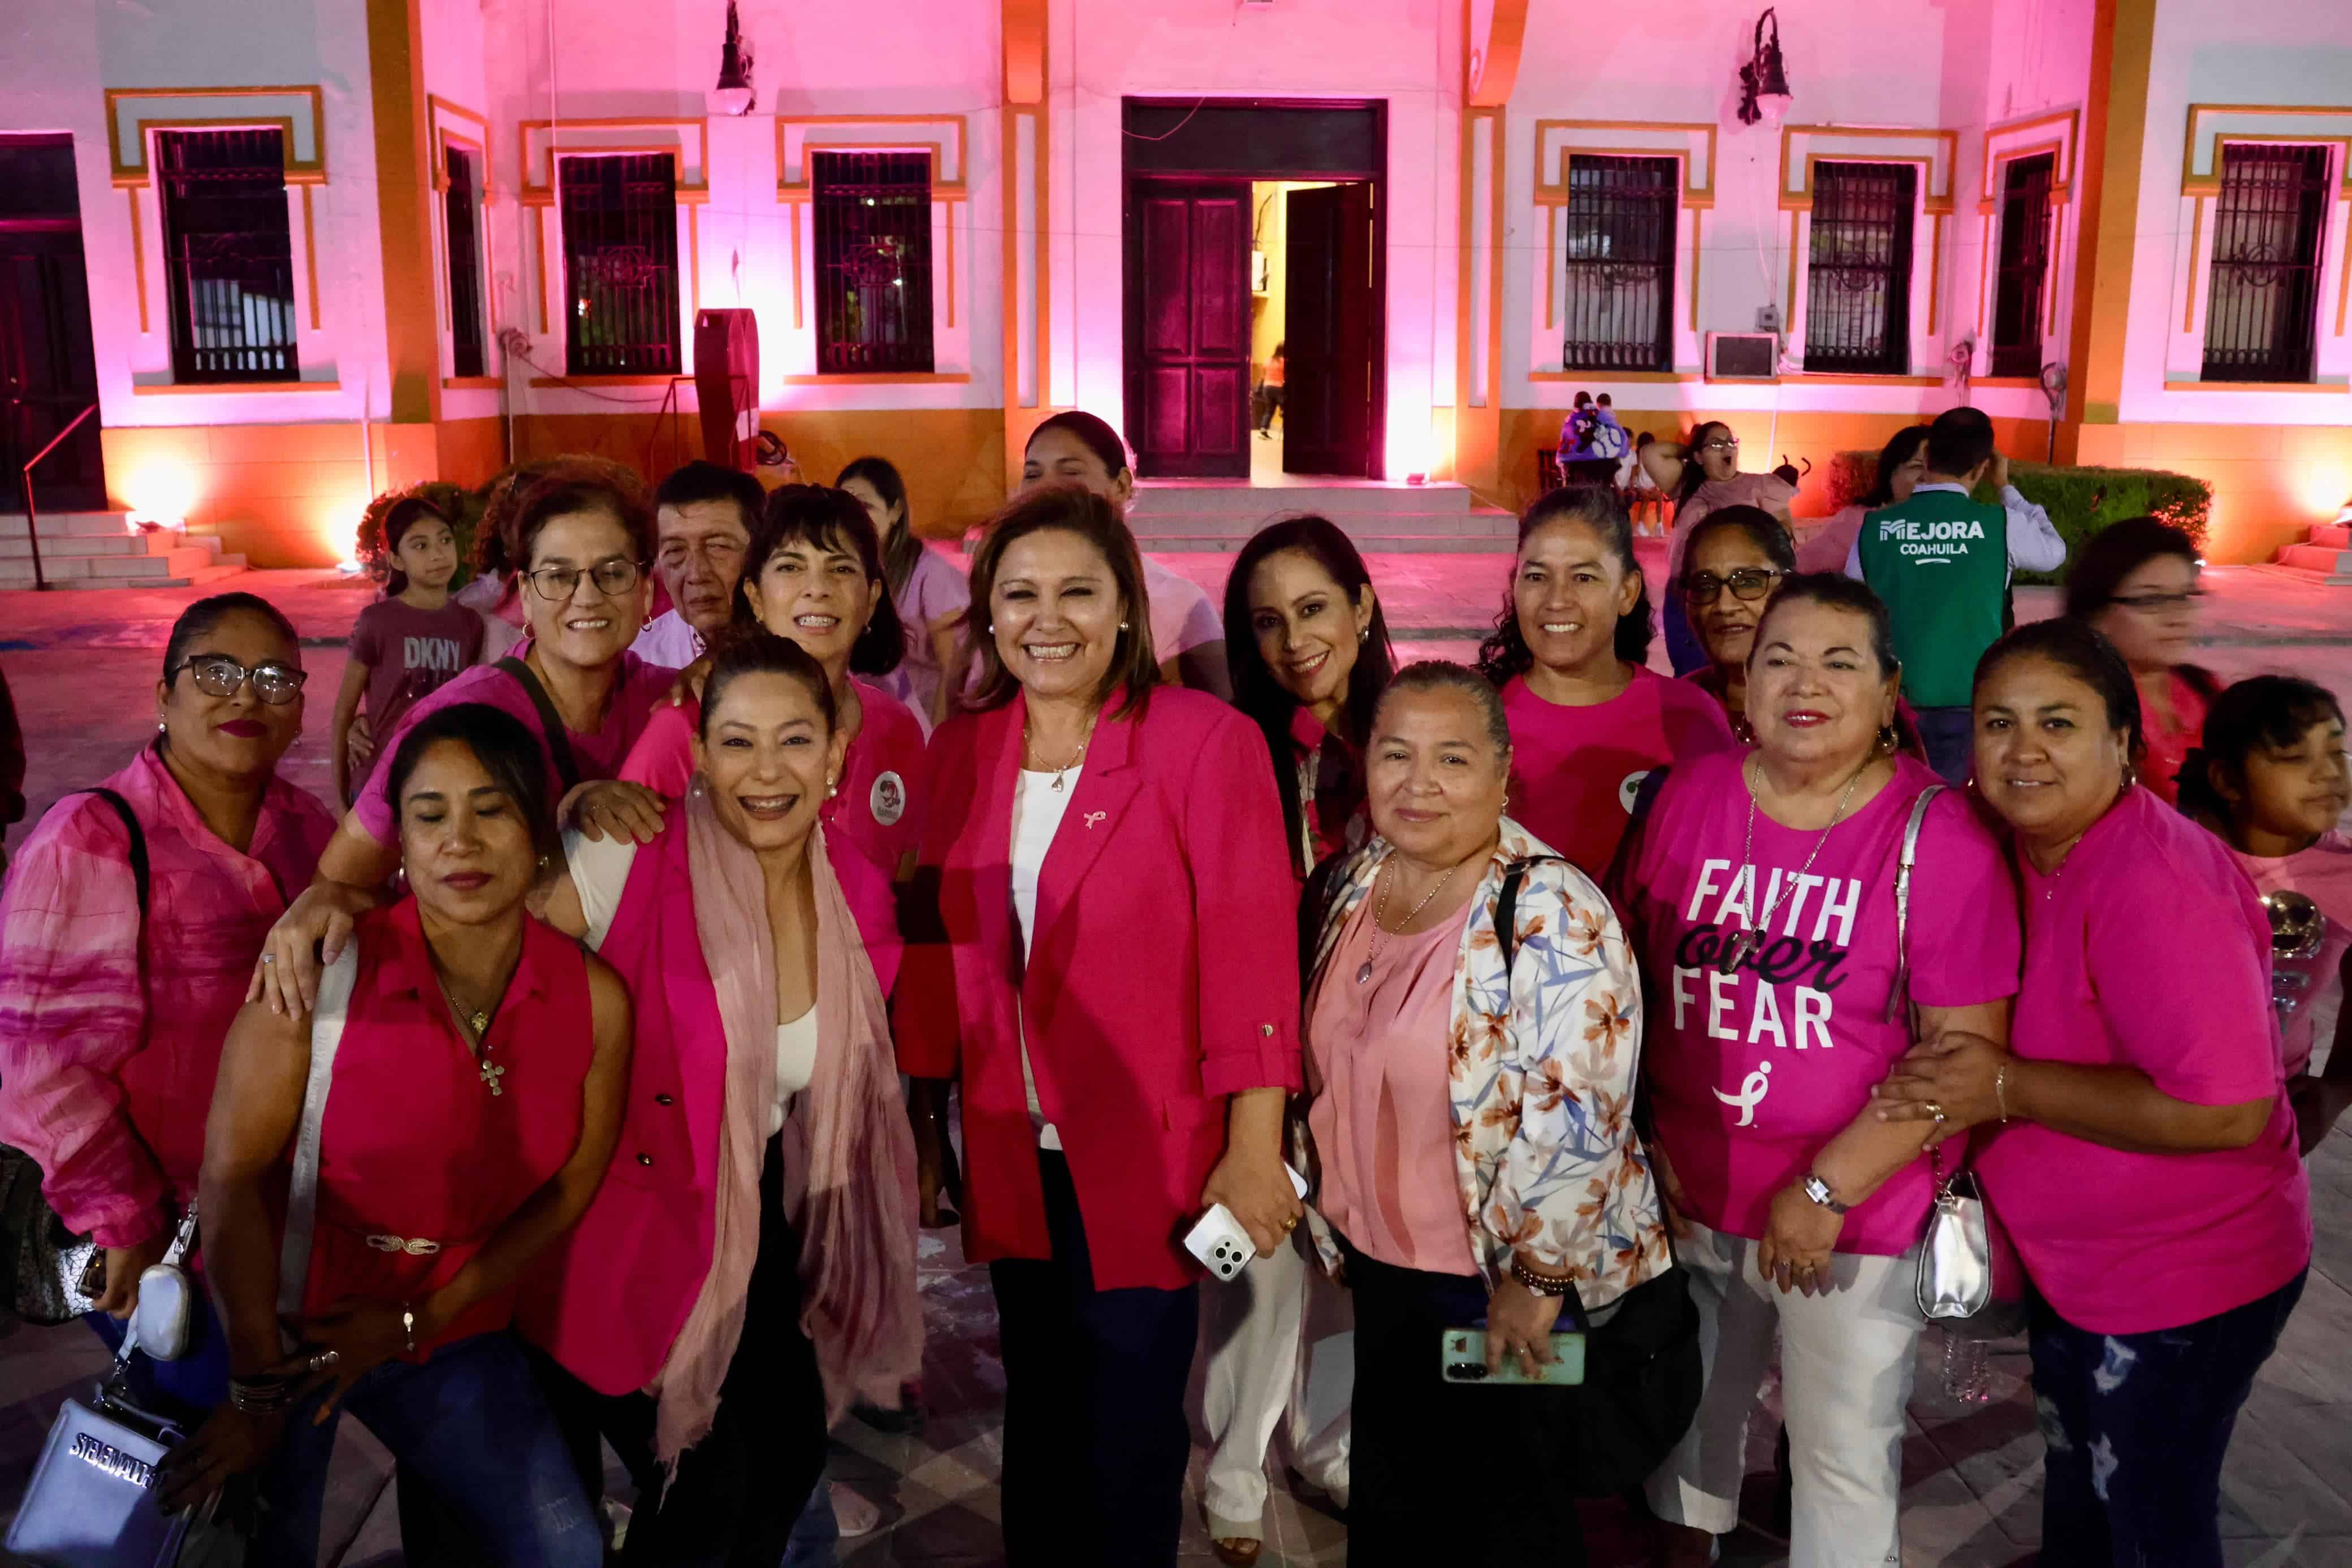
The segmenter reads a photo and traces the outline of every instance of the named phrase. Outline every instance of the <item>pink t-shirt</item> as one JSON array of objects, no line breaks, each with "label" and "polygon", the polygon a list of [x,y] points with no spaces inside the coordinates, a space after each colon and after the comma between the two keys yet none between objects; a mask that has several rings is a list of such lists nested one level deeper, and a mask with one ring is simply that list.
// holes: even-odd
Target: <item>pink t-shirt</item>
[{"label": "pink t-shirt", "polygon": [[2319,950],[2308,959],[2273,962],[2279,976],[2301,976],[2297,1004],[2284,1033],[2284,1071],[2291,1078],[2309,1071],[2317,1040],[2333,1040],[2344,998],[2342,966],[2347,947],[2352,947],[2352,839],[2333,829],[2306,849],[2287,857],[2265,858],[2231,851],[2232,856],[2260,894],[2284,890],[2303,893],[2317,904],[2326,925]]},{"label": "pink t-shirt", "polygon": [[2219,840],[2136,787],[2079,841],[2054,874],[2021,864],[2028,941],[2011,1043],[2019,1058],[2138,1068],[2162,1093],[2193,1104],[2223,1105],[2275,1097],[2269,1124],[2245,1149],[2191,1154],[2126,1153],[2035,1124],[2014,1123],[1992,1133],[1976,1160],[1990,1204],[2011,1232],[2035,1285],[2064,1321],[2095,1333],[2129,1334],[2179,1327],[2250,1302],[2280,1288],[2307,1265],[2314,1249],[2309,1187],[2298,1147],[2270,999],[2269,925],[2255,894]]},{"label": "pink t-shirt", "polygon": [[1637,666],[1626,689],[1603,703],[1583,706],[1559,706],[1536,695],[1520,675],[1501,689],[1513,749],[1509,814],[1536,838],[1549,845],[1596,881],[1605,876],[1627,822],[1639,777],[1660,765],[1738,747],[1720,701],[1695,686]]},{"label": "pink t-shirt", "polygon": [[[389,844],[396,839],[396,810],[386,795],[388,765],[409,729],[432,712],[459,703],[478,703],[499,708],[522,721],[534,736],[544,736],[538,711],[522,685],[494,664],[470,668],[412,705],[389,738],[378,745],[376,767],[352,808],[360,824],[379,843]],[[583,781],[617,778],[623,762],[671,688],[677,671],[644,664],[634,653],[624,653],[605,721],[594,735],[565,731],[575,766]],[[547,769],[551,805],[560,802],[564,791],[551,753]],[[529,643],[515,649],[515,658],[528,657]]]},{"label": "pink t-shirt", "polygon": [[1373,956],[1373,899],[1366,898],[1348,920],[1309,1000],[1306,1044],[1311,1106],[1307,1117],[1322,1177],[1316,1202],[1327,1220],[1363,1253],[1396,1267],[1454,1275],[1476,1274],[1455,1161],[1448,1054],[1455,969],[1463,932],[1462,920],[1444,921],[1428,931],[1405,936],[1381,936],[1371,980],[1360,985],[1356,974]]},{"label": "pink t-shirt", "polygon": [[[1760,1240],[1773,1194],[1808,1173],[1820,1148],[1865,1112],[1871,1090],[1915,1041],[1903,1009],[1885,1018],[1897,962],[1895,880],[1902,837],[1918,793],[1939,781],[1923,763],[1898,755],[1894,779],[1828,833],[1787,828],[1754,812],[1752,871],[1741,863],[1750,802],[1737,754],[1678,763],[1659,792],[1615,898],[1636,941],[1649,991],[1645,1048],[1658,1136],[1697,1219],[1716,1230]],[[1955,790],[1930,803],[1918,844],[1906,936],[1909,998],[1927,1007],[1961,1007],[1994,1001],[2017,992],[2020,939],[2014,884],[1998,845]],[[1919,1157],[1845,1217],[1838,1251],[1897,1256],[1919,1241],[1932,1194],[1930,1163]],[[1772,911],[1765,944],[1728,976],[1718,969],[1725,932],[1755,928]]]}]

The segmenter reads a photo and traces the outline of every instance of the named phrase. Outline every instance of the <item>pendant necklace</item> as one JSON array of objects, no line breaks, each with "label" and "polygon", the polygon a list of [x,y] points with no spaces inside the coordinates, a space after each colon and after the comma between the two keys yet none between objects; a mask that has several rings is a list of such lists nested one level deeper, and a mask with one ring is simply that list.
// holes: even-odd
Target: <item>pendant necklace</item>
[{"label": "pendant necklace", "polygon": [[[1752,928],[1733,934],[1726,939],[1717,967],[1719,974],[1731,975],[1759,948],[1772,918],[1791,890],[1806,876],[1831,833],[1842,819],[1861,776],[1872,764],[1867,760],[1850,779],[1825,826],[1794,878],[1786,878]],[[1752,872],[1753,830],[1758,809],[1755,785],[1747,766],[1743,765],[1743,782],[1747,786],[1748,802],[1741,865]]]},{"label": "pendant necklace", "polygon": [[488,1008],[469,1009],[458,1001],[436,964],[434,970],[436,982],[446,1001],[457,1018],[468,1045],[478,1058],[480,1082],[487,1086],[493,1096],[503,1095],[500,1081],[508,1070],[505,1066],[493,1064],[489,1059],[491,1048],[486,1038],[497,1003]]},{"label": "pendant necklace", "polygon": [[[1073,758],[1058,768],[1042,768],[1035,771],[1050,771],[1054,775],[1051,788],[1055,792],[1065,792],[1066,774],[1082,764],[1094,728],[1099,716],[1089,718],[1086,731]],[[1024,750],[1034,745],[1034,732],[1024,724]]]},{"label": "pendant necklace", "polygon": [[[1375,965],[1383,946],[1384,915],[1388,895],[1395,878],[1383,883],[1373,911],[1374,925],[1370,942],[1370,954],[1354,977],[1360,985],[1368,984],[1373,976]],[[1461,867],[1458,862],[1422,898],[1408,914],[1402,924],[1409,926]]]}]

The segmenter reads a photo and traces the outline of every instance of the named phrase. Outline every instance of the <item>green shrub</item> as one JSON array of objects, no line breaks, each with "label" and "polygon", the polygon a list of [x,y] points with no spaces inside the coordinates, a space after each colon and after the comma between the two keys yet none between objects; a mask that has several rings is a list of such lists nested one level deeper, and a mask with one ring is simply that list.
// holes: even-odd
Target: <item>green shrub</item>
[{"label": "green shrub", "polygon": [[[2023,497],[2043,507],[2067,545],[2070,560],[2083,542],[2113,521],[2150,515],[2186,531],[2201,549],[2205,543],[2212,497],[2211,486],[2193,476],[2151,469],[2066,466],[2011,462],[2011,481]],[[1830,465],[1830,494],[1833,510],[1859,501],[1875,479],[1876,453],[1850,451],[1834,454]],[[2018,581],[2056,582],[2063,574],[2020,572]],[[1997,502],[1998,493],[1980,487],[1977,499]]]},{"label": "green shrub", "polygon": [[467,584],[474,575],[473,563],[477,528],[486,508],[483,497],[461,486],[446,481],[429,481],[379,495],[365,509],[355,537],[355,553],[372,579],[380,584],[387,582],[392,564],[383,544],[383,523],[394,503],[412,497],[424,499],[451,522],[460,565],[450,585],[452,592]]}]

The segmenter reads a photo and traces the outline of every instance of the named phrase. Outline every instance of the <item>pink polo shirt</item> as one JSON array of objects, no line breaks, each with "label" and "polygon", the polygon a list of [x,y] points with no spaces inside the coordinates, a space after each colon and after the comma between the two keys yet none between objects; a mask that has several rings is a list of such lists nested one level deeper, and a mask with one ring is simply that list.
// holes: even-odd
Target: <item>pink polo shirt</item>
[{"label": "pink polo shirt", "polygon": [[1521,675],[1501,688],[1514,750],[1508,815],[1596,881],[1605,876],[1629,821],[1633,791],[1642,775],[1654,768],[1708,753],[1735,751],[1738,745],[1720,701],[1693,685],[1637,666],[1626,688],[1605,702],[1579,707],[1554,704],[1535,694]]},{"label": "pink polo shirt", "polygon": [[[374,769],[352,808],[361,826],[382,845],[397,839],[397,812],[386,793],[389,763],[407,732],[428,715],[457,703],[477,703],[494,706],[520,719],[535,737],[543,734],[539,712],[521,685],[494,664],[471,667],[412,705],[390,737],[378,747]],[[624,759],[671,689],[677,672],[644,663],[635,653],[624,652],[612,699],[601,728],[592,735],[566,729],[566,737],[580,777],[583,781],[618,778]],[[564,790],[550,753],[547,775],[551,806],[561,802]],[[513,650],[517,659],[528,656],[529,642]]]},{"label": "pink polo shirt", "polygon": [[315,798],[279,779],[268,784],[248,850],[239,852],[212,832],[152,745],[103,783],[123,795],[142,826],[150,861],[150,909],[142,926],[123,826],[102,800],[70,796],[51,810],[23,843],[0,895],[0,1141],[26,1150],[45,1171],[44,1195],[70,1228],[110,1247],[133,1246],[163,1228],[163,1198],[193,1196],[221,1051],[267,932],[313,876],[336,820]]},{"label": "pink polo shirt", "polygon": [[2347,947],[2352,947],[2352,838],[2332,829],[2308,848],[2290,856],[2271,858],[2230,852],[2260,894],[2280,890],[2303,893],[2316,904],[2326,925],[2319,950],[2310,958],[2274,963],[2274,969],[2301,977],[2299,1001],[2283,1034],[2284,1071],[2289,1079],[2310,1071],[2317,1041],[2332,1042],[2344,999],[2342,967]]},{"label": "pink polo shirt", "polygon": [[2020,857],[2028,939],[2011,1043],[2020,1058],[2137,1068],[2165,1094],[2193,1104],[2223,1105],[2275,1098],[2264,1132],[2245,1149],[2190,1154],[2129,1153],[2021,1122],[1994,1130],[1976,1160],[1990,1205],[2010,1230],[2035,1285],[2064,1321],[2095,1333],[2136,1333],[2179,1327],[2245,1304],[2281,1288],[2309,1263],[2314,1247],[2308,1181],[2300,1157],[2270,997],[2270,930],[2257,896],[2219,840],[2137,786],[2079,841],[2055,873],[2044,876]]},{"label": "pink polo shirt", "polygon": [[[1675,766],[1659,792],[1622,885],[1611,890],[1636,942],[1648,988],[1644,1072],[1653,1093],[1657,1135],[1697,1219],[1712,1228],[1754,1240],[1763,1237],[1773,1195],[1809,1172],[1820,1148],[1868,1109],[1871,1091],[1915,1042],[1905,1009],[1885,1017],[1897,964],[1895,881],[1901,841],[1916,796],[1938,780],[1922,762],[1898,755],[1894,779],[1828,832],[1786,828],[1754,811],[1752,861],[1741,862],[1751,814],[1738,754],[1710,754]],[[1931,1007],[1969,1007],[2016,994],[2020,941],[2014,885],[2000,849],[1955,790],[1931,802],[1919,840],[1906,930],[1909,998]],[[1845,1217],[1837,1250],[1897,1256],[1919,1241],[1933,1190],[1926,1157],[1911,1162]],[[1758,929],[1770,909],[1761,947],[1726,975],[1718,966],[1728,934]]]}]

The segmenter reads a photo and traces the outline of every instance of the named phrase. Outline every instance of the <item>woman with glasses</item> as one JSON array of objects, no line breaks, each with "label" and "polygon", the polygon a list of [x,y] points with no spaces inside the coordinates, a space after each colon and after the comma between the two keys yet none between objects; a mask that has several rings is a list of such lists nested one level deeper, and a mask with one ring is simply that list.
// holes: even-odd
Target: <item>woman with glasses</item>
[{"label": "woman with glasses", "polygon": [[[547,766],[551,798],[565,802],[559,817],[570,817],[573,793],[585,782],[613,779],[671,687],[676,672],[645,664],[628,649],[650,609],[649,561],[655,546],[654,519],[643,496],[613,476],[607,465],[554,465],[531,481],[503,520],[502,557],[515,563],[531,636],[508,658],[467,671],[411,707],[395,733],[379,738],[378,757],[392,756],[406,730],[437,709],[459,703],[485,703],[516,716],[538,737]],[[318,862],[318,888],[296,899],[253,968],[253,995],[285,1009],[307,1009],[315,988],[293,977],[318,936],[312,915],[325,920],[329,951],[339,951],[351,925],[328,883],[371,890],[386,881],[398,864],[397,819],[379,766]],[[648,838],[660,827],[660,801],[650,790],[631,787],[598,792],[583,823],[604,831]]]},{"label": "woman with glasses", "polygon": [[1689,622],[1708,658],[1708,665],[1685,678],[1722,704],[1733,732],[1744,741],[1751,738],[1745,711],[1748,662],[1767,599],[1780,581],[1794,571],[1796,558],[1788,531],[1769,512],[1741,504],[1715,510],[1692,529],[1685,547],[1685,571],[1677,583]]},{"label": "woman with glasses", "polygon": [[[1655,442],[1641,450],[1640,464],[1656,485],[1675,500],[1668,581],[1680,579],[1691,529],[1712,510],[1741,504],[1760,508],[1788,527],[1796,487],[1775,474],[1741,473],[1738,468],[1739,440],[1727,424],[1711,420],[1696,426],[1685,443]],[[1676,596],[1668,596],[1662,618],[1671,664],[1676,675],[1689,674],[1707,662]]]},{"label": "woman with glasses", "polygon": [[2125,659],[2139,694],[2145,747],[2139,767],[2140,782],[2168,804],[2178,803],[2179,775],[2189,749],[2197,745],[2209,708],[2222,687],[2212,673],[2187,661],[2198,639],[2200,557],[2189,534],[2151,516],[2111,523],[2081,547],[2064,581],[2063,614],[2103,633]]},{"label": "woman with glasses", "polygon": [[[160,1260],[195,1187],[215,1074],[257,952],[289,899],[308,885],[335,826],[313,796],[278,778],[276,767],[302,727],[304,670],[296,630],[275,606],[249,593],[227,593],[196,601],[173,624],[156,690],[157,739],[95,790],[69,797],[26,838],[0,902],[0,1142],[24,1149],[45,1172],[44,1195],[69,1228],[104,1248],[105,1278],[89,1321],[110,1347],[119,1343],[144,1269]],[[134,1367],[134,1395],[168,1413],[196,1419],[226,1395],[226,1347],[207,1306],[198,1303],[189,1354]]]}]

